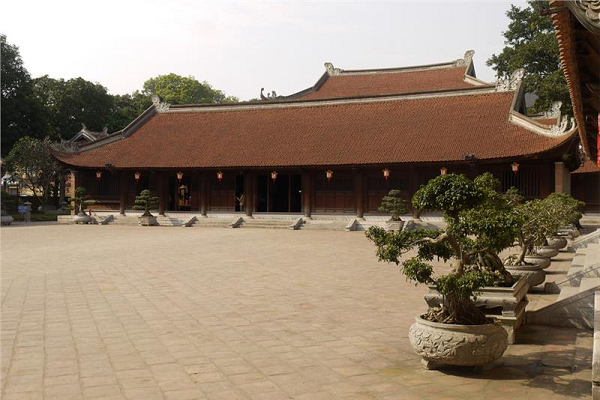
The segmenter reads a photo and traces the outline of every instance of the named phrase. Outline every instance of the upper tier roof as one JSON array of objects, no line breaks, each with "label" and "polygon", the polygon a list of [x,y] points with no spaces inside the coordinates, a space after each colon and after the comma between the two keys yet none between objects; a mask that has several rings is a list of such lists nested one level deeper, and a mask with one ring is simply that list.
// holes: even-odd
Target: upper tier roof
[{"label": "upper tier roof", "polygon": [[492,86],[433,93],[323,101],[291,101],[211,106],[169,106],[158,103],[121,132],[82,147],[80,152],[55,154],[64,163],[78,167],[101,168],[110,163],[114,168],[205,168],[370,165],[404,163],[464,161],[466,155],[473,154],[478,160],[511,159],[554,150],[573,137],[575,130],[554,132],[513,110],[518,91],[499,91]]},{"label": "upper tier roof", "polygon": [[314,86],[286,97],[286,99],[301,99],[305,100],[343,98],[361,96],[384,95],[469,88],[475,85],[481,85],[486,83],[476,79],[472,61],[473,51],[466,51],[464,58],[445,63],[399,68],[359,70],[345,70],[336,68],[330,63],[325,63],[326,71]]}]

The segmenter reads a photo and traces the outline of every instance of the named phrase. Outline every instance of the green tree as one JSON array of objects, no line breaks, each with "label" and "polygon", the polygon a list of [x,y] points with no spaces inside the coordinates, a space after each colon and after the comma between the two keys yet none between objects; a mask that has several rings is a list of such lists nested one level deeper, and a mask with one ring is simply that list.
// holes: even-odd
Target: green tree
[{"label": "green tree", "polygon": [[82,78],[76,78],[68,80],[60,79],[54,79],[45,75],[34,80],[34,91],[37,97],[43,104],[46,112],[49,125],[48,135],[55,140],[67,140],[74,136],[81,128],[83,122],[90,130],[101,131],[107,124],[113,111],[113,97],[107,93],[107,89],[100,84],[87,81]]},{"label": "green tree", "polygon": [[136,91],[131,94],[119,95],[112,95],[112,106],[106,122],[109,132],[113,132],[124,128],[148,108],[152,105],[151,98],[142,94],[141,92]]},{"label": "green tree", "polygon": [[540,16],[539,7],[536,1],[529,0],[527,6],[522,8],[512,5],[506,14],[510,20],[507,31],[503,32],[505,39],[505,46],[501,53],[492,55],[485,63],[496,71],[499,78],[505,78],[517,69],[524,68],[525,72],[524,82],[526,92],[535,93],[538,97],[530,111],[539,112],[550,110],[553,102],[562,101],[562,113],[573,113],[565,77],[561,67],[557,40],[554,31],[550,16]]},{"label": "green tree", "polygon": [[152,194],[150,190],[145,189],[141,191],[139,195],[135,199],[135,203],[133,207],[134,210],[140,210],[144,211],[141,217],[152,217],[151,210],[156,209],[159,204],[159,198]]},{"label": "green tree", "polygon": [[378,211],[383,213],[390,214],[392,221],[400,221],[400,216],[406,212],[406,208],[405,206],[406,202],[401,196],[401,191],[396,189],[392,189],[387,195],[382,198],[382,202],[379,208],[378,206]]},{"label": "green tree", "polygon": [[46,133],[46,123],[42,105],[33,94],[33,87],[30,75],[24,66],[17,46],[8,43],[5,35],[0,34],[0,59],[1,91],[1,140],[2,156],[6,156],[19,138],[25,136],[43,138]]},{"label": "green tree", "polygon": [[192,76],[185,77],[172,73],[165,75],[160,75],[145,82],[143,87],[142,94],[149,97],[153,95],[157,95],[164,101],[170,104],[189,104],[212,103],[229,103],[238,101],[237,97],[226,96],[224,92],[213,88],[210,84],[205,81],[201,83]]},{"label": "green tree", "polygon": [[32,191],[35,199],[41,206],[43,212],[51,191],[51,185],[59,176],[62,172],[61,166],[51,152],[51,148],[52,142],[47,138],[43,140],[29,137],[21,137],[15,144],[11,150],[6,160],[9,166],[9,170],[18,176],[28,189]]}]

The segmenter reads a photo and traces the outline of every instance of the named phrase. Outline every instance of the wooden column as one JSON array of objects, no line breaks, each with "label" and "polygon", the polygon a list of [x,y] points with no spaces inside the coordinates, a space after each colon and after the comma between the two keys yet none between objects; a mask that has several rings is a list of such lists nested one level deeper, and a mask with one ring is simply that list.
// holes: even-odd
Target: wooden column
[{"label": "wooden column", "polygon": [[127,175],[125,171],[121,171],[119,177],[119,187],[120,209],[120,213],[121,215],[125,215],[125,210],[127,205],[128,189],[127,179]]},{"label": "wooden column", "polygon": [[302,191],[303,210],[305,218],[311,218],[312,204],[312,177],[310,172],[303,172],[301,179],[302,179],[301,183]]},{"label": "wooden column", "polygon": [[168,177],[163,171],[157,173],[157,188],[159,195],[159,215],[164,216],[167,207],[168,197],[168,183],[167,181]]},{"label": "wooden column", "polygon": [[356,214],[357,218],[364,218],[365,201],[364,200],[365,177],[363,171],[357,170],[359,171],[355,171],[354,177],[355,185],[355,194]]},{"label": "wooden column", "polygon": [[254,206],[254,196],[253,187],[254,189],[253,180],[253,173],[248,171],[244,172],[244,208],[246,216],[251,217],[253,212]]},{"label": "wooden column", "polygon": [[565,166],[563,162],[555,162],[555,180],[554,178],[555,186],[554,191],[558,193],[563,193],[570,194],[571,190],[570,173],[569,169]]},{"label": "wooden column", "polygon": [[[74,198],[75,194],[75,191],[79,184],[80,186],[81,184],[81,173],[77,171],[73,171],[72,170],[70,179],[71,183],[70,194],[72,198]],[[70,201],[71,209],[71,214],[73,215],[77,214],[77,210],[75,208],[75,203],[73,199],[72,201]]]},{"label": "wooden column", "polygon": [[208,196],[207,179],[207,172],[202,171],[199,176],[199,204],[200,212],[202,216],[206,216],[207,214],[208,203],[207,200]]}]

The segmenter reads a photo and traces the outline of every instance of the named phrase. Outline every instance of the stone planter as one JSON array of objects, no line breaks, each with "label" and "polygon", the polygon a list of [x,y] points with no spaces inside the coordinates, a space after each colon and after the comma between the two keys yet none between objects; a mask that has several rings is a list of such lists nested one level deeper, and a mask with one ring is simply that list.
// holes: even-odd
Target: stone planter
[{"label": "stone planter", "polygon": [[404,221],[400,220],[400,221],[391,220],[386,221],[386,230],[389,231],[402,231],[404,225]]},{"label": "stone planter", "polygon": [[529,288],[542,284],[545,280],[546,275],[543,269],[536,265],[526,264],[528,265],[505,265],[506,270],[510,272],[514,276],[520,275],[526,279],[529,286]]},{"label": "stone planter", "polygon": [[144,226],[155,226],[157,225],[157,221],[156,217],[152,216],[142,216],[140,217],[139,218],[139,225]]},{"label": "stone planter", "polygon": [[91,222],[92,220],[91,216],[84,214],[73,215],[73,222],[76,224],[87,224]]},{"label": "stone planter", "polygon": [[484,366],[500,358],[508,346],[507,333],[501,326],[493,323],[482,325],[466,325],[434,323],[417,317],[415,323],[409,328],[409,339],[416,353],[422,357],[422,363],[426,369],[435,369],[443,365],[462,366]]},{"label": "stone planter", "polygon": [[567,240],[563,237],[556,236],[547,239],[548,243],[549,246],[554,248],[558,250],[565,248],[567,245]]},{"label": "stone planter", "polygon": [[549,267],[551,263],[551,261],[549,257],[533,254],[532,254],[524,256],[524,261],[529,264],[536,265],[538,265],[540,268],[545,269]]},{"label": "stone planter", "polygon": [[[478,307],[483,307],[487,317],[493,319],[501,324],[508,334],[509,343],[514,343],[515,337],[514,331],[522,324],[524,318],[526,306],[528,302],[526,295],[529,289],[529,285],[527,277],[523,276],[515,276],[516,282],[510,287],[485,287],[478,290],[475,302]],[[428,285],[430,291],[424,297],[429,307],[437,307],[443,302],[443,296],[438,293],[435,287]]]},{"label": "stone planter", "polygon": [[561,228],[558,232],[559,237],[560,236],[566,236],[572,239],[574,239],[580,236],[580,233],[578,229],[574,227],[564,227],[566,228]]},{"label": "stone planter", "polygon": [[549,246],[540,246],[542,247],[537,247],[536,246],[535,251],[538,255],[550,258],[554,257],[559,254],[559,250],[553,247]]},{"label": "stone planter", "polygon": [[0,218],[1,218],[1,222],[0,222],[2,226],[10,225],[13,221],[14,220],[12,216],[8,215],[2,215]]}]

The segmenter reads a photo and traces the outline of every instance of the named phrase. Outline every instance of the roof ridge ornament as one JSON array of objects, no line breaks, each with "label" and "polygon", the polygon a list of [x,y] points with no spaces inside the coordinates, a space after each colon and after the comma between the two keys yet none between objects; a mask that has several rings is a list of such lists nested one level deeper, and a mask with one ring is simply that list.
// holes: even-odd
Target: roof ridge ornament
[{"label": "roof ridge ornament", "polygon": [[270,101],[282,99],[285,97],[283,96],[278,96],[275,91],[271,91],[271,93],[264,94],[264,88],[261,88],[260,92],[260,96],[261,100],[266,101]]},{"label": "roof ridge ornament", "polygon": [[161,101],[160,97],[157,95],[153,95],[151,98],[154,106],[158,113],[159,112],[164,112],[169,110],[170,104]]},{"label": "roof ridge ornament", "polygon": [[339,68],[335,68],[332,62],[325,62],[324,64],[326,71],[329,75],[338,75],[343,71]]},{"label": "roof ridge ornament", "polygon": [[467,50],[464,54],[463,58],[455,60],[454,65],[456,67],[466,66],[470,64],[475,53],[475,51],[473,50]]},{"label": "roof ridge ornament", "polygon": [[562,101],[557,101],[552,103],[551,110],[549,110],[544,112],[544,117],[549,118],[557,118],[561,115],[561,111]]},{"label": "roof ridge ornament", "polygon": [[[551,136],[562,136],[567,130],[567,125],[569,121],[568,115],[564,115],[561,119],[560,124],[556,124],[551,126],[550,133]],[[573,117],[570,118],[571,125],[568,131],[571,131],[575,126],[575,121]]]},{"label": "roof ridge ornament", "polygon": [[499,78],[496,82],[496,92],[504,92],[516,90],[516,89],[522,80],[524,76],[525,72],[523,68],[520,68],[514,71],[513,71],[510,77]]}]

